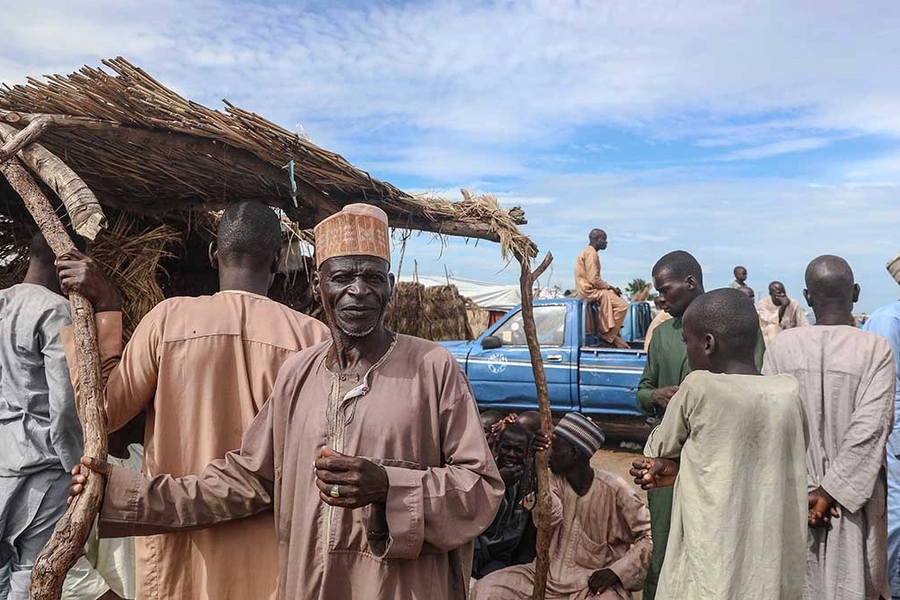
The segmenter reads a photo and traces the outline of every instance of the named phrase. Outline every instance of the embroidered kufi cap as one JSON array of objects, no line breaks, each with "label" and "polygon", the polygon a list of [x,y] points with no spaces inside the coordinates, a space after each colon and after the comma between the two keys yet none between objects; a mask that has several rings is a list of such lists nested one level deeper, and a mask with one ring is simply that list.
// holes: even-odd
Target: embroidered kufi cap
[{"label": "embroidered kufi cap", "polygon": [[600,448],[606,439],[602,430],[589,418],[578,412],[569,412],[561,419],[554,430],[555,434],[571,443],[591,457]]},{"label": "embroidered kufi cap", "polygon": [[900,285],[900,254],[887,264],[887,269],[895,281]]},{"label": "embroidered kufi cap", "polygon": [[346,205],[341,211],[323,220],[314,228],[317,268],[330,258],[341,256],[372,256],[384,259],[390,264],[390,247],[388,218],[386,213],[378,207],[362,203]]}]

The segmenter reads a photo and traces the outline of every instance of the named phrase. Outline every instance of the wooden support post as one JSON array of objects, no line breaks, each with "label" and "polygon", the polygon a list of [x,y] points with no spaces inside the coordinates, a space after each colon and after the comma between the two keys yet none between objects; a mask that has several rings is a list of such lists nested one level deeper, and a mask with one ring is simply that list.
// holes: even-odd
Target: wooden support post
[{"label": "wooden support post", "polygon": [[[82,553],[104,494],[105,482],[103,477],[89,471],[85,490],[72,504],[57,524],[51,538],[34,564],[29,600],[59,600],[66,575]],[[107,453],[107,432],[97,338],[93,309],[89,301],[78,293],[71,293],[69,297],[72,308],[74,335],[79,359],[78,370],[81,383],[81,391],[77,407],[83,430],[85,455],[106,459]],[[0,164],[0,170],[12,187],[22,198],[49,245],[57,256],[70,252],[74,246],[53,207],[19,159],[13,158]]]},{"label": "wooden support post", "polygon": [[[542,430],[549,438],[552,434],[553,425],[546,376],[534,319],[533,302],[533,284],[546,271],[553,259],[552,254],[548,253],[540,265],[532,273],[529,258],[522,256],[516,256],[521,265],[520,287],[522,306],[523,326],[533,369]],[[548,451],[541,451],[536,454],[537,502],[534,510],[537,529],[536,562],[536,569],[532,600],[544,600],[549,568],[550,524],[551,502],[549,483]]]}]

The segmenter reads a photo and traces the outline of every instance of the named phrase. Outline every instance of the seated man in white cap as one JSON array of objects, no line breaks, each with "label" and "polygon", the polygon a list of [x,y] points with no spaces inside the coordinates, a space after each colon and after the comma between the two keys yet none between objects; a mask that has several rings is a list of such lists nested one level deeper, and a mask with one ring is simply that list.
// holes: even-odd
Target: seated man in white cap
[{"label": "seated man in white cap", "polygon": [[[279,373],[271,397],[245,432],[241,448],[210,464],[199,476],[149,478],[87,457],[82,464],[110,476],[100,520],[100,536],[140,535],[209,526],[273,509],[279,547],[279,599],[398,598],[464,599],[471,569],[473,539],[491,523],[503,493],[503,485],[482,430],[476,405],[468,381],[451,355],[438,344],[386,331],[382,322],[394,281],[389,272],[390,251],[387,215],[375,206],[354,204],[316,226],[317,271],[312,286],[322,302],[331,338],[288,359]],[[73,477],[72,494],[79,494],[86,479],[79,473]]]},{"label": "seated man in white cap", "polygon": [[[574,412],[566,415],[555,428],[550,458],[552,497],[552,534],[550,550],[550,567],[545,598],[549,600],[583,600],[588,597],[612,600],[630,597],[629,590],[640,590],[644,582],[652,549],[649,510],[630,485],[616,475],[591,467],[590,459],[603,443],[604,435],[598,426],[580,413]],[[472,590],[472,600],[506,600],[531,598],[535,575],[535,562],[497,571],[480,580]]]}]

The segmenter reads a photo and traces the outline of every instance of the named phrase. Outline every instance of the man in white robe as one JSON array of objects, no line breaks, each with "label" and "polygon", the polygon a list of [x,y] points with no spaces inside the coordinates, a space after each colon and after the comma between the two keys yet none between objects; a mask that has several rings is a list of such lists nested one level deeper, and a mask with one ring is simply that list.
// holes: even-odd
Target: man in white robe
[{"label": "man in white robe", "polygon": [[765,355],[764,373],[790,373],[798,379],[809,419],[810,441],[807,455],[809,522],[805,596],[806,600],[870,599],[891,598],[886,566],[887,550],[885,447],[894,419],[895,366],[891,349],[886,339],[853,326],[852,309],[860,294],[849,265],[840,257],[824,256],[816,259],[807,267],[805,296],[816,315],[816,326],[786,330],[775,339]]}]

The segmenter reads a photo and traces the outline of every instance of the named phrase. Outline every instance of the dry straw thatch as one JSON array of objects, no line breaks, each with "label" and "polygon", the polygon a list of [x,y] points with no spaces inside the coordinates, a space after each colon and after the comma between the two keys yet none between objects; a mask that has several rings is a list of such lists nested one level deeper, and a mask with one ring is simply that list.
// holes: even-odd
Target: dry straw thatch
[{"label": "dry straw thatch", "polygon": [[129,338],[140,319],[165,297],[159,283],[160,272],[159,263],[171,255],[172,246],[180,241],[179,231],[171,226],[162,224],[144,229],[134,218],[123,212],[107,230],[101,232],[97,239],[90,245],[90,254],[116,284],[123,300],[123,328],[125,336]]},{"label": "dry straw thatch", "polygon": [[[111,227],[90,250],[124,292],[127,332],[164,296],[212,294],[217,290],[217,276],[208,264],[206,248],[216,229],[217,210],[234,201],[259,200],[282,210],[286,244],[283,263],[270,296],[296,309],[315,315],[320,311],[310,292],[308,273],[310,262],[299,247],[313,241],[309,228],[318,220],[353,202],[365,201],[384,208],[394,228],[430,231],[440,236],[455,235],[500,242],[503,258],[536,256],[536,247],[517,227],[526,222],[521,208],[503,209],[492,195],[477,196],[462,190],[462,200],[455,202],[428,195],[412,196],[353,167],[348,161],[258,116],[226,102],[225,112],[213,110],[181,97],[126,60],[119,58],[103,62],[113,72],[86,67],[68,76],[52,75],[45,82],[30,78],[27,84],[0,88],[0,122],[18,129],[40,122],[48,125],[37,141],[70,166],[92,190],[109,217]],[[24,258],[33,223],[18,197],[0,176],[0,288],[20,281],[27,265]],[[414,321],[420,325],[419,335],[460,337],[463,312],[448,293],[446,308],[437,299],[428,307],[425,292],[417,292],[418,304],[397,307],[394,312],[410,322],[397,330],[413,330]],[[452,310],[448,321],[425,326],[422,316],[431,310]],[[285,168],[292,160],[295,190]]]},{"label": "dry straw thatch", "polygon": [[[530,257],[537,255],[533,244],[517,229],[525,220],[521,209],[503,210],[493,198],[465,195],[461,202],[451,202],[439,197],[414,197],[357,169],[339,155],[329,152],[253,113],[226,103],[225,112],[210,109],[181,97],[123,58],[103,62],[114,74],[90,66],[68,76],[53,75],[45,82],[30,78],[27,84],[0,89],[0,121],[20,128],[38,119],[53,121],[38,141],[66,162],[86,182],[103,206],[118,206],[131,211],[154,214],[200,207],[214,209],[233,201],[255,199],[282,208],[303,230],[349,203],[362,201],[376,204],[387,212],[394,227],[499,241],[504,255],[515,253]],[[292,160],[294,165],[295,195],[285,167]]]},{"label": "dry straw thatch", "polygon": [[457,288],[453,285],[426,287],[417,282],[401,282],[396,285],[393,298],[385,319],[386,326],[392,331],[436,341],[459,340],[473,339],[473,334],[469,322],[466,300],[460,296]]},{"label": "dry straw thatch", "polygon": [[[123,299],[123,328],[126,339],[130,337],[139,320],[165,297],[159,283],[161,277],[165,277],[165,271],[160,268],[160,262],[171,256],[175,246],[181,242],[181,232],[171,226],[163,224],[148,224],[126,213],[121,213],[114,217],[109,228],[101,232],[97,239],[89,245],[89,253],[116,285]],[[27,260],[28,250],[32,230],[7,222],[0,232],[0,254],[10,258],[0,268],[0,290],[22,281],[28,266]]]}]

